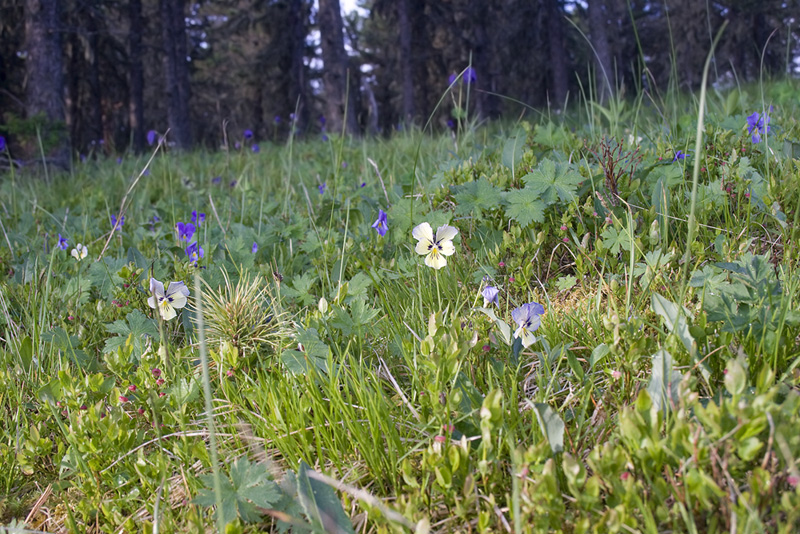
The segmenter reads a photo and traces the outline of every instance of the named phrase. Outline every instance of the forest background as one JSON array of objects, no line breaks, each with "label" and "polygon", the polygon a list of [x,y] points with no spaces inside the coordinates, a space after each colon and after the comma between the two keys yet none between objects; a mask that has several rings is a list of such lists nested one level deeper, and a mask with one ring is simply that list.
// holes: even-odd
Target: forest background
[{"label": "forest background", "polygon": [[343,16],[339,0],[208,0],[194,3],[181,0],[0,0],[0,129],[15,160],[22,163],[40,158],[40,140],[50,158],[66,162],[69,158],[145,150],[149,132],[169,133],[169,142],[182,149],[233,145],[247,131],[251,143],[284,140],[288,135],[317,136],[343,131],[355,135],[388,134],[409,124],[421,125],[431,117],[440,129],[455,125],[450,107],[435,114],[436,105],[455,75],[466,72],[463,82],[471,84],[471,116],[486,119],[520,115],[532,108],[558,110],[584,96],[601,102],[610,96],[698,88],[703,62],[723,21],[729,22],[713,59],[710,82],[723,87],[768,76],[797,73],[799,4],[778,0],[666,1],[620,0],[361,0],[359,7]]}]

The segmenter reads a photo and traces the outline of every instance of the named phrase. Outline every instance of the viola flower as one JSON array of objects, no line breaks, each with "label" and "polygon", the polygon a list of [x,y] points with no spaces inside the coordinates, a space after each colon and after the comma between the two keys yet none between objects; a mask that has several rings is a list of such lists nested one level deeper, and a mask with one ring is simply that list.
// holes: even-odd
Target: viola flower
[{"label": "viola flower", "polygon": [[253,134],[252,130],[248,129],[245,129],[243,133],[243,135],[245,139],[249,139],[253,138]]},{"label": "viola flower", "polygon": [[58,247],[62,250],[66,250],[68,246],[66,241],[69,241],[60,234],[58,234]]},{"label": "viola flower", "polygon": [[532,302],[523,305],[512,311],[512,319],[518,324],[518,328],[514,333],[513,338],[522,338],[522,344],[526,348],[535,342],[536,339],[532,332],[538,329],[540,325],[540,315],[544,314],[544,309],[542,305],[536,302]]},{"label": "viola flower", "polygon": [[760,143],[761,136],[767,134],[770,130],[769,121],[770,123],[770,118],[766,113],[762,116],[758,112],[754,112],[753,114],[747,117],[748,134],[751,135],[751,139],[754,144]]},{"label": "viola flower", "polygon": [[254,153],[258,153],[260,152],[260,148],[258,144],[253,144],[251,148],[252,152]]},{"label": "viola flower", "polygon": [[457,78],[457,74],[453,73],[451,73],[448,79],[448,85],[453,85]]},{"label": "viola flower", "polygon": [[387,214],[381,209],[379,209],[378,219],[371,225],[381,236],[385,236],[388,229],[388,225]]},{"label": "viola flower", "polygon": [[204,257],[204,252],[203,248],[199,246],[196,241],[189,245],[185,250],[186,255],[188,256],[192,264],[196,265],[198,261]]},{"label": "viola flower", "polygon": [[319,194],[324,194],[327,188],[326,182],[322,182],[324,183],[318,185]]},{"label": "viola flower", "polygon": [[281,123],[281,119],[280,115],[276,115],[274,118],[274,121],[276,125]]},{"label": "viola flower", "polygon": [[258,246],[257,242],[253,242],[252,249],[251,247],[251,251],[253,254],[257,253],[259,247]]},{"label": "viola flower", "polygon": [[157,133],[155,130],[152,130],[148,131],[146,136],[147,138],[148,145],[151,146],[155,143],[156,139]]},{"label": "viola flower", "polygon": [[189,290],[183,282],[170,282],[165,292],[164,284],[154,278],[150,278],[150,289],[151,295],[148,300],[148,305],[154,309],[158,309],[160,316],[166,321],[173,319],[177,314],[176,309],[183,308],[187,303],[187,298],[189,294]]},{"label": "viola flower", "polygon": [[199,213],[195,210],[193,210],[192,213],[192,223],[195,224],[200,224],[204,222],[206,215],[205,213]]},{"label": "viola flower", "polygon": [[221,182],[221,176],[217,176],[212,179],[212,184],[217,185],[219,185]]},{"label": "viola flower", "polygon": [[123,227],[125,220],[125,215],[121,216],[118,220],[115,215],[111,215],[111,223],[113,228],[117,228],[121,229]]},{"label": "viola flower", "polygon": [[684,160],[686,156],[687,155],[681,151],[683,150],[678,150],[675,154],[675,155],[672,161],[673,161],[673,163],[679,160]]},{"label": "viola flower", "polygon": [[419,241],[414,250],[421,255],[425,255],[425,264],[434,269],[440,269],[447,264],[445,256],[449,256],[455,253],[455,248],[452,241],[458,233],[457,229],[446,224],[438,228],[435,237],[429,222],[424,222],[417,226],[412,231],[412,236]]},{"label": "viola flower", "polygon": [[493,286],[487,285],[482,292],[482,294],[484,301],[483,307],[486,308],[491,304],[495,304],[499,306],[499,290]]},{"label": "viola flower", "polygon": [[477,77],[476,72],[473,67],[467,67],[464,72],[463,78],[466,84],[468,85],[477,81]]},{"label": "viola flower", "polygon": [[196,230],[195,224],[189,223],[178,222],[176,226],[178,234],[178,239],[182,241],[189,242],[193,236]]},{"label": "viola flower", "polygon": [[5,136],[0,136],[0,151],[1,151],[5,150],[6,146],[6,141],[4,137]]},{"label": "viola flower", "polygon": [[80,261],[85,258],[88,254],[88,250],[86,246],[78,243],[74,249],[72,249],[71,254],[76,260]]}]

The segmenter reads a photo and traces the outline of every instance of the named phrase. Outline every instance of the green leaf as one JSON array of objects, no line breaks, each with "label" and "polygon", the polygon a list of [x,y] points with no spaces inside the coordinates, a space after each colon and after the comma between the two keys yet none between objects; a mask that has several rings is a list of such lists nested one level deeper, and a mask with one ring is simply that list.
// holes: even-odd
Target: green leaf
[{"label": "green leaf", "polygon": [[673,360],[671,354],[665,350],[660,349],[653,357],[651,378],[647,386],[647,390],[652,400],[659,410],[666,410],[669,406],[669,397],[676,398],[677,393],[674,389],[680,381],[681,377],[680,373],[673,371]]},{"label": "green leaf", "polygon": [[525,188],[512,190],[505,193],[505,201],[507,205],[506,214],[509,218],[516,220],[522,228],[528,227],[532,222],[536,222],[540,223],[544,222],[544,210],[547,206],[540,198],[540,194],[526,186]]},{"label": "green leaf", "polygon": [[541,199],[549,206],[560,200],[564,205],[575,200],[578,185],[583,181],[583,177],[567,162],[556,162],[550,159],[544,159],[539,164],[536,169],[522,178],[526,185],[541,195]]},{"label": "green leaf", "polygon": [[563,451],[563,438],[565,427],[563,420],[560,417],[550,406],[544,403],[533,403],[528,401],[534,409],[540,426],[551,448],[551,451],[555,454]]},{"label": "green leaf", "polygon": [[[227,524],[239,518],[246,522],[256,522],[262,519],[257,507],[272,509],[283,497],[282,492],[277,484],[271,480],[264,465],[250,463],[246,457],[241,457],[234,462],[230,471],[230,478],[220,475],[221,509],[216,511],[214,515],[221,513],[223,523]],[[199,492],[192,502],[207,507],[217,505],[213,475],[203,475],[199,478],[208,486]]]},{"label": "green leaf", "polygon": [[281,360],[290,372],[297,375],[307,374],[312,367],[325,374],[329,372],[328,365],[329,347],[321,341],[317,330],[312,328],[306,330],[298,326],[297,341],[303,348],[303,351],[295,350],[287,350],[282,353]]},{"label": "green leaf", "polygon": [[490,308],[479,307],[475,309],[484,314],[497,326],[500,331],[503,340],[506,344],[510,346],[512,342],[511,339],[511,330],[509,325],[504,321],[496,317],[494,310]]},{"label": "green leaf", "polygon": [[106,331],[117,335],[106,340],[103,351],[106,355],[115,351],[120,347],[124,345],[129,336],[132,336],[133,350],[131,356],[133,359],[138,360],[144,352],[146,343],[145,336],[149,336],[154,339],[158,338],[159,334],[157,325],[155,321],[147,317],[140,310],[134,310],[127,315],[125,320],[118,320],[110,324],[106,325]]},{"label": "green leaf", "polygon": [[516,167],[522,159],[524,147],[527,140],[527,132],[523,129],[520,128],[508,139],[504,145],[502,156],[502,164],[512,170],[512,178],[516,176]]},{"label": "green leaf", "polygon": [[593,349],[592,353],[590,357],[589,364],[590,370],[592,370],[596,364],[604,358],[610,353],[610,349],[607,344],[603,343]]},{"label": "green leaf", "polygon": [[351,522],[343,510],[341,502],[332,488],[326,484],[307,476],[311,470],[305,462],[301,461],[297,476],[297,485],[298,497],[305,513],[316,532],[326,532],[332,534],[350,534],[354,533]]},{"label": "green leaf", "polygon": [[497,208],[501,202],[501,192],[499,188],[490,183],[486,177],[482,177],[479,179],[453,188],[456,204],[455,215],[472,215],[477,218],[482,218],[484,213]]}]

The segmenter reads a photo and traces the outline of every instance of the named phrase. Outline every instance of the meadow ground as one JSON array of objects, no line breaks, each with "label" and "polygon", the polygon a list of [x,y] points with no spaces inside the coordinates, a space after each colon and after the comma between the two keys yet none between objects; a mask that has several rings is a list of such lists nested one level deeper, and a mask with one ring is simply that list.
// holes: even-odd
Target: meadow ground
[{"label": "meadow ground", "polygon": [[407,532],[796,532],[800,526],[800,370],[799,254],[800,138],[796,81],[782,81],[760,88],[708,94],[703,115],[695,97],[638,98],[500,125],[460,124],[454,132],[435,134],[411,130],[386,139],[299,141],[278,145],[178,154],[162,145],[144,157],[92,155],[67,175],[13,168],[0,175],[0,333],[0,523],[24,531],[67,532]]}]

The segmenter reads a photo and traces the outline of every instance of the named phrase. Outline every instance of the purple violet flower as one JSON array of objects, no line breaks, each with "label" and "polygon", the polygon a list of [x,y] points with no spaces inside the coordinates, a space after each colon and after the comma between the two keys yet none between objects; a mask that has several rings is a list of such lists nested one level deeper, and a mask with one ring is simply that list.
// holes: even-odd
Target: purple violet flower
[{"label": "purple violet flower", "polygon": [[195,224],[199,224],[203,223],[206,217],[206,213],[199,213],[195,210],[193,210],[192,213],[192,223]]},{"label": "purple violet flower", "polygon": [[499,307],[499,291],[495,286],[487,285],[482,292],[482,294],[484,301],[484,307],[487,307],[491,304],[497,304]]},{"label": "purple violet flower", "polygon": [[203,248],[199,246],[197,242],[195,241],[186,248],[185,251],[186,254],[189,258],[192,264],[196,265],[198,261],[204,257],[204,252]]},{"label": "purple violet flower", "polygon": [[243,135],[245,139],[249,139],[253,138],[253,134],[252,130],[248,129],[245,129],[243,133]]},{"label": "purple violet flower", "polygon": [[68,241],[66,238],[62,237],[62,236],[59,232],[58,237],[58,247],[62,250],[66,250],[68,247],[67,243]]},{"label": "purple violet flower", "polygon": [[386,212],[379,208],[379,214],[377,220],[371,225],[381,236],[385,236],[388,229],[388,221]]},{"label": "purple violet flower", "polygon": [[257,242],[253,242],[253,244],[251,248],[251,252],[254,254],[257,253],[259,247],[258,246]]},{"label": "purple violet flower", "polygon": [[157,133],[155,130],[151,130],[147,132],[146,137],[149,146],[151,146],[155,143],[156,139]]},{"label": "purple violet flower", "polygon": [[260,148],[258,144],[253,144],[251,148],[252,152],[254,153],[258,153],[260,152]]},{"label": "purple violet flower", "polygon": [[120,229],[123,227],[125,221],[125,217],[124,215],[119,218],[119,221],[115,215],[111,215],[111,221],[112,227]]},{"label": "purple violet flower", "polygon": [[319,194],[324,194],[327,188],[326,182],[323,183],[318,185]]},{"label": "purple violet flower", "polygon": [[195,233],[196,229],[195,225],[191,223],[178,222],[176,226],[178,233],[178,239],[188,243],[191,239]]}]

